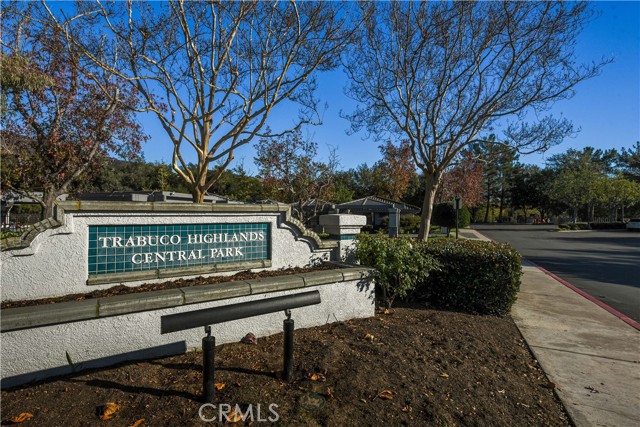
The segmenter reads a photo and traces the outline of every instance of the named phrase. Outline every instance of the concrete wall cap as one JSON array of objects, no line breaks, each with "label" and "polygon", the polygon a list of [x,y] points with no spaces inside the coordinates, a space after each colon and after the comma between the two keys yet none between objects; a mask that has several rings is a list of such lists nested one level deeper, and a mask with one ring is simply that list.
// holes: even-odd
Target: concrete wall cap
[{"label": "concrete wall cap", "polygon": [[98,299],[92,299],[88,300],[63,302],[46,305],[41,305],[11,308],[2,310],[2,315],[0,318],[0,330],[4,332],[9,330],[13,330],[50,325],[94,318],[98,317]]},{"label": "concrete wall cap", "polygon": [[321,215],[319,218],[319,225],[336,225],[341,227],[348,226],[354,227],[355,226],[362,226],[366,225],[367,220],[366,216],[362,215],[348,214],[330,214],[326,215]]},{"label": "concrete wall cap", "polygon": [[245,282],[250,283],[251,290],[251,294],[259,294],[301,288],[305,286],[303,277],[295,275],[287,275],[289,276],[273,277],[268,277],[263,279],[249,280]]},{"label": "concrete wall cap", "polygon": [[99,299],[98,315],[101,317],[117,315],[169,307],[184,304],[184,293],[179,289],[167,289],[169,290],[152,291],[148,292],[127,294],[104,298]]},{"label": "concrete wall cap", "polygon": [[190,304],[200,302],[212,301],[250,295],[251,293],[251,289],[249,283],[243,282],[231,282],[227,283],[206,285],[191,287],[180,288],[184,295],[184,304]]}]

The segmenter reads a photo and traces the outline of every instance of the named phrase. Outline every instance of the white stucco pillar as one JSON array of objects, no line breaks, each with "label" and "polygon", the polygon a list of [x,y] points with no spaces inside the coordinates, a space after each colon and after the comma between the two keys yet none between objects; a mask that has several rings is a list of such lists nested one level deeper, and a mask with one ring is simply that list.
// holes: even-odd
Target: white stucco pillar
[{"label": "white stucco pillar", "polygon": [[323,230],[339,241],[339,252],[341,261],[350,262],[354,262],[353,251],[356,236],[361,232],[362,227],[366,225],[366,216],[349,214],[329,214],[319,216],[319,223]]}]

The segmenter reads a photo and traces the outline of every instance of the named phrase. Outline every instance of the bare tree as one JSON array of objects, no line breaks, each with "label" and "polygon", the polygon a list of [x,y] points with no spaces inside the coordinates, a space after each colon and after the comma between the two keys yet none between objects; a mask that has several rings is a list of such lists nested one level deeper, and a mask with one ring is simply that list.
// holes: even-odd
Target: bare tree
[{"label": "bare tree", "polygon": [[[339,165],[338,158],[334,147],[329,147],[329,154],[327,163],[316,160],[318,144],[310,139],[304,137],[300,130],[277,138],[261,138],[255,146],[256,152],[255,163],[258,168],[258,176],[261,178],[266,197],[292,204],[294,215],[303,222],[316,215],[321,201],[331,199],[334,188],[335,174]],[[311,208],[303,209],[306,203],[311,203]]]},{"label": "bare tree", "polygon": [[[264,2],[248,1],[228,2],[208,1],[190,2],[179,0],[157,3],[129,2],[112,2],[78,3],[77,14],[71,18],[50,10],[50,15],[58,27],[85,52],[89,64],[114,73],[136,89],[147,102],[142,111],[155,114],[173,145],[173,169],[184,179],[191,190],[195,202],[201,203],[207,190],[216,182],[233,159],[235,150],[255,138],[278,136],[296,129],[302,124],[320,122],[316,107],[314,71],[330,70],[339,64],[342,51],[351,38],[353,30],[345,5],[338,3],[324,4],[313,2]],[[272,109],[286,100],[299,105],[299,113],[287,128],[274,133],[267,132],[265,122]],[[195,152],[197,160],[195,170],[188,167],[188,152]],[[90,37],[91,43],[81,43]]]},{"label": "bare tree", "polygon": [[345,67],[351,80],[347,93],[362,104],[350,117],[354,132],[364,128],[380,139],[395,135],[409,140],[416,165],[424,172],[425,193],[419,239],[427,240],[434,199],[444,171],[459,155],[464,148],[483,139],[478,135],[500,130],[504,132],[503,143],[521,152],[543,150],[574,131],[569,121],[541,115],[555,101],[571,97],[576,84],[597,74],[607,60],[589,65],[576,64],[575,39],[591,16],[585,3],[542,2],[393,2],[359,4],[365,20]]}]

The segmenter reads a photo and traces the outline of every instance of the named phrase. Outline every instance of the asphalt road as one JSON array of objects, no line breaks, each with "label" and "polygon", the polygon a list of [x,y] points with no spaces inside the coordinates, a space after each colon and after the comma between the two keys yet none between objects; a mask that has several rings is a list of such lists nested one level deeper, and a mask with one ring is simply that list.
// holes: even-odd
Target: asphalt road
[{"label": "asphalt road", "polygon": [[640,233],[621,230],[575,232],[559,232],[551,231],[556,227],[543,225],[518,225],[497,224],[493,225],[475,225],[471,226],[496,241],[511,243],[524,257],[546,269],[636,321],[640,321]]}]

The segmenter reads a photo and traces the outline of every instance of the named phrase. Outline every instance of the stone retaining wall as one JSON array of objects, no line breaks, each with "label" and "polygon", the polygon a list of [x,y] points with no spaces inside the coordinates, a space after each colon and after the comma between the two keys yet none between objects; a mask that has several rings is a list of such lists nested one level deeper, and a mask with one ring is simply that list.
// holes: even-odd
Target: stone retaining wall
[{"label": "stone retaining wall", "polygon": [[[284,295],[288,295],[317,289],[321,296],[321,304],[292,310],[296,328],[306,328],[354,318],[374,316],[374,286],[371,269],[355,267],[294,275],[132,294],[87,300],[5,309],[1,318],[2,340],[1,352],[2,389],[50,377],[137,359],[165,356],[200,348],[204,332],[201,328],[160,335],[160,316]],[[217,344],[239,341],[246,333],[252,332],[259,337],[282,332],[283,313],[274,313],[212,326]]]},{"label": "stone retaining wall", "polygon": [[[350,215],[332,217],[337,240],[325,241],[291,217],[289,205],[205,204],[123,202],[77,202],[58,202],[55,217],[39,223],[21,237],[2,240],[1,289],[2,301],[32,300],[86,293],[119,285],[135,286],[191,277],[230,274],[242,270],[275,270],[291,267],[305,267],[324,261],[342,261],[351,248],[363,218]],[[353,267],[243,281],[126,294],[108,297],[3,309],[0,318],[2,388],[9,387],[41,379],[130,360],[178,354],[200,346],[205,331],[198,329],[160,335],[160,316],[318,289],[322,304],[292,310],[296,328],[316,326],[331,322],[374,315],[375,295],[372,269]],[[212,326],[218,344],[237,341],[250,331],[258,337],[282,332],[282,312]]]}]

